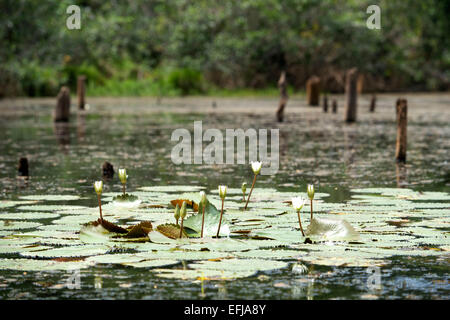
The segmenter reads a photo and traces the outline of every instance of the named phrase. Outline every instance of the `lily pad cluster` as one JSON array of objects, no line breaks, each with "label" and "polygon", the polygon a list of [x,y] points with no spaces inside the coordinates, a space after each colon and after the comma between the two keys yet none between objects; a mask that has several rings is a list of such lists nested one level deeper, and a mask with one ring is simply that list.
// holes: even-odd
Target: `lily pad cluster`
[{"label": "lily pad cluster", "polygon": [[[25,271],[68,270],[88,268],[104,264],[111,264],[129,268],[145,268],[159,277],[194,280],[200,279],[227,280],[252,276],[258,273],[288,268],[291,262],[331,266],[381,266],[390,264],[392,256],[449,256],[450,242],[450,194],[442,192],[418,192],[410,189],[374,188],[352,190],[352,198],[344,203],[332,203],[325,201],[329,194],[316,192],[314,198],[314,218],[310,218],[308,202],[302,209],[302,222],[305,228],[305,237],[300,231],[297,214],[290,204],[292,197],[307,196],[306,192],[284,192],[271,188],[254,188],[246,210],[241,188],[228,189],[219,239],[214,236],[219,222],[221,200],[217,190],[207,190],[199,186],[157,186],[140,188],[133,193],[142,201],[137,207],[117,207],[109,194],[103,194],[103,217],[109,224],[102,224],[98,218],[98,209],[79,205],[79,199],[63,195],[27,196],[16,201],[1,201],[0,214],[0,269]],[[187,209],[182,238],[178,237],[180,230],[174,218],[174,207],[181,201],[187,201]],[[199,190],[205,191],[209,201],[205,208],[204,237],[200,237],[202,219]],[[54,201],[65,201],[71,204],[55,205]],[[311,239],[311,243],[305,243],[306,238]]]}]

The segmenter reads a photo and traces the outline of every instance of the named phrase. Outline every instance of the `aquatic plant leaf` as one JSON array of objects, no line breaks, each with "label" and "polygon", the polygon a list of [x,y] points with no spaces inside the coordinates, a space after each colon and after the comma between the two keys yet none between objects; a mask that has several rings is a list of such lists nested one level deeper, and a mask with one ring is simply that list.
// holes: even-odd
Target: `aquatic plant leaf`
[{"label": "aquatic plant leaf", "polygon": [[210,270],[192,270],[170,269],[152,269],[151,271],[158,277],[169,279],[178,279],[196,281],[201,279],[211,281],[215,281],[234,280],[240,278],[244,278],[252,276],[255,272],[243,271],[236,271],[228,272],[230,271]]},{"label": "aquatic plant leaf", "polygon": [[20,199],[29,200],[48,201],[69,201],[76,200],[80,199],[80,197],[76,195],[26,195],[28,196],[23,196],[19,197]]},{"label": "aquatic plant leaf", "polygon": [[191,200],[185,199],[174,199],[176,200],[172,200],[171,199],[170,204],[175,208],[177,204],[181,209],[183,202],[186,202],[186,207],[189,208],[193,209],[194,212],[197,212],[198,210],[198,204]]},{"label": "aquatic plant leaf", "polygon": [[41,224],[42,223],[17,220],[0,220],[0,229],[5,230],[17,230],[30,229],[35,228],[41,225]]},{"label": "aquatic plant leaf", "polygon": [[348,240],[355,240],[359,239],[359,235],[357,231],[345,220],[341,220],[326,218],[313,218],[305,233],[309,237],[319,240],[337,241]]},{"label": "aquatic plant leaf", "polygon": [[288,263],[279,261],[274,261],[259,259],[239,259],[233,258],[231,259],[223,259],[216,261],[202,261],[195,263],[188,264],[189,268],[205,271],[203,270],[210,270],[227,271],[231,272],[236,271],[252,272],[253,274],[259,271],[266,271],[285,268],[288,266]]},{"label": "aquatic plant leaf", "polygon": [[236,257],[243,258],[273,259],[282,260],[300,259],[305,253],[299,250],[286,250],[280,249],[276,250],[266,249],[261,249],[259,250],[255,250],[240,252],[235,253]]},{"label": "aquatic plant leaf", "polygon": [[180,263],[180,261],[167,259],[160,259],[158,260],[147,260],[136,262],[127,262],[121,263],[124,265],[133,267],[138,268],[147,268],[164,267],[172,265],[175,265]]},{"label": "aquatic plant leaf", "polygon": [[15,220],[37,220],[55,218],[59,217],[60,215],[56,213],[42,212],[19,212],[15,213],[0,213],[0,219]]},{"label": "aquatic plant leaf", "polygon": [[173,185],[175,186],[159,186],[141,187],[137,189],[145,191],[164,192],[188,192],[199,191],[203,189],[204,189],[204,187],[198,186],[178,185]]},{"label": "aquatic plant leaf", "polygon": [[102,254],[104,255],[99,255],[93,256],[86,258],[86,261],[92,262],[98,264],[121,264],[125,263],[138,262],[144,260],[144,258],[140,257],[135,254]]},{"label": "aquatic plant leaf", "polygon": [[143,221],[136,225],[129,228],[128,229],[128,233],[123,236],[126,238],[138,238],[147,237],[149,232],[151,232],[153,229],[151,222],[147,221]]},{"label": "aquatic plant leaf", "polygon": [[80,210],[88,210],[89,208],[83,206],[75,205],[63,205],[65,206],[57,205],[24,205],[17,207],[18,210],[31,211],[59,211]]},{"label": "aquatic plant leaf", "polygon": [[[180,226],[175,224],[168,223],[166,224],[158,225],[156,229],[158,231],[162,234],[171,239],[179,239],[180,235]],[[188,236],[184,229],[183,231],[182,236],[184,238],[188,238]]]},{"label": "aquatic plant leaf", "polygon": [[[204,236],[216,236],[220,219],[220,212],[209,200],[205,208],[204,229]],[[183,226],[194,231],[195,232],[190,235],[199,237],[201,234],[203,213],[199,212],[198,214],[190,216],[184,220]],[[221,228],[219,236],[229,236],[229,227],[227,224],[226,212],[223,213]]]},{"label": "aquatic plant leaf", "polygon": [[103,254],[107,252],[109,248],[108,246],[98,245],[83,245],[79,246],[73,246],[58,248],[51,249],[47,250],[30,252],[21,252],[20,255],[27,257],[50,258],[73,257],[84,257],[96,255]]}]

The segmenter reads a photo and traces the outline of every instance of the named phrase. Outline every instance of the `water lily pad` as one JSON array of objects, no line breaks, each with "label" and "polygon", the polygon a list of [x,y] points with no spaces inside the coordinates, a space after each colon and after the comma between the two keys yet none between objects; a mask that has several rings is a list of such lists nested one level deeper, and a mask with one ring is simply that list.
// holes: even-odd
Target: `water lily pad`
[{"label": "water lily pad", "polygon": [[179,264],[180,262],[176,260],[162,259],[158,260],[148,260],[137,262],[127,262],[122,264],[128,266],[129,266],[137,268],[149,268],[162,267]]},{"label": "water lily pad", "polygon": [[10,221],[12,220],[0,220],[0,229],[5,230],[19,230],[35,228],[41,225],[41,224],[37,222],[33,222],[16,220]]},{"label": "water lily pad", "polygon": [[94,245],[82,245],[80,246],[72,246],[52,249],[34,252],[22,252],[21,255],[23,256],[37,258],[50,258],[73,257],[84,257],[96,255],[103,254],[107,252],[109,248],[108,246]]},{"label": "water lily pad", "polygon": [[46,212],[19,212],[15,213],[0,213],[0,219],[15,220],[35,220],[46,219],[55,218],[59,217],[59,214]]},{"label": "water lily pad", "polygon": [[359,239],[359,235],[357,231],[345,220],[341,219],[319,218],[313,218],[305,233],[309,238],[314,239],[328,241],[333,240],[337,241],[348,240],[355,240]]},{"label": "water lily pad", "polygon": [[76,195],[28,195],[26,196],[21,196],[20,199],[28,200],[32,200],[53,201],[67,201],[76,200],[80,199],[80,197]]},{"label": "water lily pad", "polygon": [[240,278],[245,278],[250,276],[254,274],[254,272],[248,271],[236,271],[228,272],[230,271],[208,270],[192,270],[170,269],[153,269],[152,271],[159,277],[169,279],[194,280],[198,280],[202,279],[210,281],[217,281],[232,280]]}]

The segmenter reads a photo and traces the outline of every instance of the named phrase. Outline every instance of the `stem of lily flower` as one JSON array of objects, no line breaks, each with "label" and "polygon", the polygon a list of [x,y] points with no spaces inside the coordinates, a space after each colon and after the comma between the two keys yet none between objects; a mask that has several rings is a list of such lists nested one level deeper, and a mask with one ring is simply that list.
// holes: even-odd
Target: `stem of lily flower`
[{"label": "stem of lily flower", "polygon": [[224,205],[224,198],[222,198],[222,202],[221,213],[219,223],[218,229],[217,233],[216,238],[219,238],[219,236],[221,225],[222,218]]},{"label": "stem of lily flower", "polygon": [[202,209],[202,225],[201,234],[201,238],[203,238],[204,223],[205,215],[205,207],[203,204]]},{"label": "stem of lily flower", "polygon": [[180,233],[179,238],[182,238],[183,226],[183,220],[185,219],[181,218],[181,220]]},{"label": "stem of lily flower", "polygon": [[300,216],[300,210],[297,211],[297,212],[299,223],[300,229],[302,233],[303,238],[305,236],[302,226]]},{"label": "stem of lily flower", "polygon": [[248,195],[246,204],[244,208],[244,210],[246,210],[251,196],[256,180],[257,175],[255,174],[252,185],[249,195]]},{"label": "stem of lily flower", "polygon": [[311,206],[310,204],[311,208],[311,221],[313,218],[313,199],[310,199]]},{"label": "stem of lily flower", "polygon": [[126,193],[126,186],[127,185],[123,184],[123,193],[124,197]]},{"label": "stem of lily flower", "polygon": [[103,223],[102,213],[101,202],[101,197],[102,196],[98,195],[98,201],[100,214],[100,218]]}]

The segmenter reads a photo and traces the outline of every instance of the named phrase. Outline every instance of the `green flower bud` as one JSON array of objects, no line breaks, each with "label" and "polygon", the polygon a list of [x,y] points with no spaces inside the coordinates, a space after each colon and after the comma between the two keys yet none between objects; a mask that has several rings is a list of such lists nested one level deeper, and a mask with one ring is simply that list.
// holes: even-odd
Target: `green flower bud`
[{"label": "green flower bud", "polygon": [[180,217],[180,208],[178,204],[177,204],[175,208],[174,214],[175,220],[176,218],[177,222]]},{"label": "green flower bud", "polygon": [[246,192],[247,184],[248,183],[244,182],[243,181],[242,186],[241,188],[243,193],[245,194]]},{"label": "green flower bud", "polygon": [[310,184],[308,184],[307,189],[307,193],[310,200],[312,200],[314,197],[314,185]]},{"label": "green flower bud", "polygon": [[126,173],[126,169],[119,169],[118,171],[118,175],[120,180],[122,184],[126,184],[127,180],[127,176],[128,177]]},{"label": "green flower bud", "polygon": [[186,207],[186,203],[184,200],[181,207],[180,214],[181,218],[185,219],[184,218],[186,217],[187,211]]},{"label": "green flower bud", "polygon": [[217,188],[219,188],[219,194],[221,199],[225,199],[227,191],[227,186],[221,185]]}]

